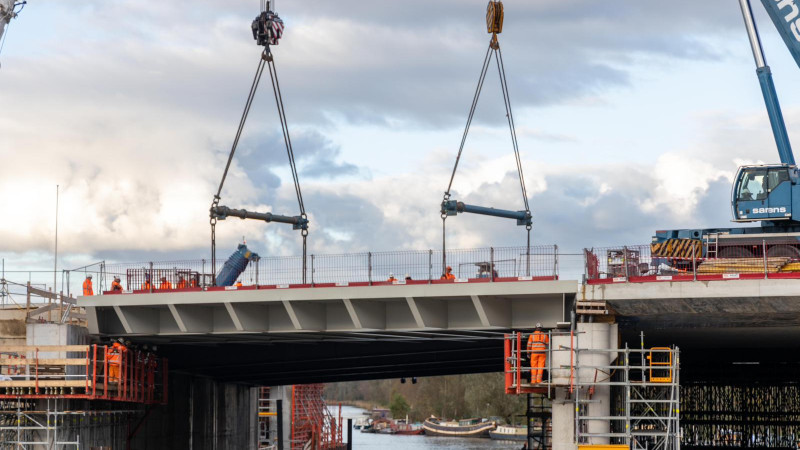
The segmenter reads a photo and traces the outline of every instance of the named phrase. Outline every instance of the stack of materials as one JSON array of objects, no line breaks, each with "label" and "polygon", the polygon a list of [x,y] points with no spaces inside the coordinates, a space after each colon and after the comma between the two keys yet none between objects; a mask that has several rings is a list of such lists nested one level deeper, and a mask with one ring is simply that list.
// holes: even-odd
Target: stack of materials
[{"label": "stack of materials", "polygon": [[775,273],[783,270],[789,266],[797,266],[794,270],[800,270],[800,263],[787,264],[791,259],[787,257],[767,257],[765,262],[764,258],[733,258],[711,259],[703,261],[697,268],[697,274],[704,274],[741,273],[764,273],[766,267],[766,273]]}]

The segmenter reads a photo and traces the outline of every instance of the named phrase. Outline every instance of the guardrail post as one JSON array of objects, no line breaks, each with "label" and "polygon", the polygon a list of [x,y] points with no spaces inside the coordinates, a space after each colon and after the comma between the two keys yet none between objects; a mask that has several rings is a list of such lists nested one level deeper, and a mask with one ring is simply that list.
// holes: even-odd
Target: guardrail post
[{"label": "guardrail post", "polygon": [[490,268],[489,266],[490,274],[490,281],[493,282],[495,281],[495,277],[494,275],[495,271],[494,262],[494,248],[490,246]]},{"label": "guardrail post", "polygon": [[200,279],[198,285],[203,288],[205,287],[205,264],[206,260],[202,258],[201,273]]},{"label": "guardrail post", "polygon": [[152,293],[153,291],[153,285],[155,282],[154,278],[153,277],[153,262],[150,262],[149,265],[149,271],[150,279],[149,288],[149,292]]},{"label": "guardrail post", "polygon": [[433,250],[431,249],[429,249],[429,267],[428,279],[429,285],[432,281],[432,258]]},{"label": "guardrail post", "polygon": [[368,280],[370,287],[372,284],[372,253],[368,251]]},{"label": "guardrail post", "polygon": [[693,280],[696,281],[697,279],[697,268],[696,261],[697,257],[696,252],[693,252],[692,255],[693,275]]},{"label": "guardrail post", "polygon": [[312,288],[315,284],[315,276],[314,278],[315,272],[315,255],[311,253],[311,282]]},{"label": "guardrail post", "polygon": [[627,246],[623,246],[623,261],[625,272],[626,283],[629,282],[628,257],[627,259],[628,254],[628,250]]},{"label": "guardrail post", "polygon": [[558,276],[558,246],[554,244],[554,260],[553,273],[553,277],[555,280]]},{"label": "guardrail post", "polygon": [[768,279],[767,257],[767,253],[766,240],[762,240],[762,247],[764,270],[764,279]]},{"label": "guardrail post", "polygon": [[258,289],[259,281],[259,266],[260,258],[256,258],[254,261],[255,265],[255,285],[256,289]]}]

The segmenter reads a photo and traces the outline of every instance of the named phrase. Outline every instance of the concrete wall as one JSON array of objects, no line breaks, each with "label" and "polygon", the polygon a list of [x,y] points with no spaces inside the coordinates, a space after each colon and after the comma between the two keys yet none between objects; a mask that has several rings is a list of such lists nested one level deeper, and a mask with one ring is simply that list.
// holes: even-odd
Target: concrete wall
[{"label": "concrete wall", "polygon": [[12,310],[4,309],[0,311],[0,346],[9,345],[26,345],[25,311],[16,309]]},{"label": "concrete wall", "polygon": [[[170,374],[170,397],[168,405],[154,407],[133,439],[131,449],[147,449],[228,450],[251,449],[256,447],[257,437],[257,390],[243,385],[219,383],[209,379],[193,377],[180,374]],[[132,422],[131,431],[137,425]]]}]

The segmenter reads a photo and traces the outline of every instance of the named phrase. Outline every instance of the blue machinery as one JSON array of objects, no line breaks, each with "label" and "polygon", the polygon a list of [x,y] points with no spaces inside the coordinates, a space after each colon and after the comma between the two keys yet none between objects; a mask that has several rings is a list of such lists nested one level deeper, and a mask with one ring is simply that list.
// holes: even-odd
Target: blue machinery
[{"label": "blue machinery", "polygon": [[[283,21],[270,8],[270,1],[263,3],[263,9],[252,23],[252,32],[257,45],[264,47],[236,134],[219,187],[210,207],[212,270],[214,274],[214,285],[231,285],[246,266],[251,257],[244,254],[258,258],[258,255],[250,253],[245,246],[243,254],[242,245],[231,257],[220,272],[218,281],[216,271],[216,254],[215,227],[218,220],[224,220],[229,217],[260,220],[267,223],[272,222],[291,224],[293,229],[301,231],[303,241],[302,276],[303,284],[306,280],[308,220],[303,201],[291,140],[289,134],[285,112],[273,56],[269,45],[278,45],[284,29]],[[290,216],[248,211],[243,209],[235,209],[219,205],[221,192],[259,83],[265,67],[268,67],[279,117],[292,175],[300,212],[297,216]],[[244,266],[229,280],[243,262]]]},{"label": "blue machinery", "polygon": [[[485,57],[478,83],[473,99],[455,163],[448,186],[441,204],[441,215],[443,228],[442,241],[442,273],[446,273],[446,230],[445,225],[447,217],[454,216],[460,213],[472,213],[516,220],[518,226],[525,226],[527,231],[527,250],[526,275],[530,275],[530,232],[532,228],[532,217],[529,206],[512,111],[503,62],[497,35],[502,32],[504,14],[502,1],[493,0],[488,3],[486,16],[487,24],[487,32],[492,35]],[[467,204],[450,199],[453,182],[483,85],[490,64],[493,57],[496,61],[501,84],[507,119],[510,131],[525,210],[520,211],[505,210]]]},{"label": "blue machinery", "polygon": [[259,258],[257,254],[250,251],[245,244],[239,244],[236,252],[234,252],[224,264],[220,272],[216,274],[215,283],[218,286],[232,286],[247,267],[250,261],[257,262]]},{"label": "blue machinery", "polygon": [[[761,227],[734,228],[692,229],[657,231],[653,239],[653,256],[678,257],[748,257],[754,255],[743,244],[763,243],[768,256],[781,256],[800,258],[800,221],[794,217],[793,211],[800,211],[800,174],[796,165],[770,69],[766,61],[749,0],[739,0],[756,67],[756,71],[779,155],[780,164],[742,166],[738,170],[732,190],[732,214],[735,222],[749,222],[762,221]],[[760,0],[798,65],[800,66],[800,8],[797,0]],[[687,248],[679,240],[704,240],[706,245],[691,248],[703,249],[703,254],[675,254],[666,248]]]}]

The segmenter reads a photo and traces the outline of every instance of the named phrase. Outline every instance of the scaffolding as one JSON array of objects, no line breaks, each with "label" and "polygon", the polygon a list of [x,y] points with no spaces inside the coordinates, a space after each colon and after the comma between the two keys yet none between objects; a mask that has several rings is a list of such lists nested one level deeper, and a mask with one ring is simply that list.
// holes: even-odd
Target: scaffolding
[{"label": "scaffolding", "polygon": [[[130,438],[127,433],[116,432],[122,422],[128,420],[131,414],[147,414],[143,408],[147,405],[166,404],[168,399],[167,380],[167,361],[151,353],[132,349],[123,351],[117,362],[108,356],[112,354],[108,347],[95,345],[51,345],[47,346],[3,346],[0,355],[0,450],[13,449],[80,449],[82,441],[94,442],[95,437],[120,446]],[[117,407],[122,402],[129,406],[124,409]],[[87,407],[87,401],[92,401],[92,407]]]},{"label": "scaffolding", "polygon": [[260,387],[258,393],[257,421],[258,425],[258,450],[275,450],[279,448],[277,443],[280,439],[280,434],[278,431],[281,424],[278,418],[281,413],[279,405],[279,400],[271,399],[271,389],[268,387]]},{"label": "scaffolding", "polygon": [[[505,388],[507,394],[539,394],[553,399],[557,388],[565,390],[575,409],[575,440],[579,445],[591,442],[593,438],[608,440],[611,444],[626,445],[632,449],[663,450],[676,450],[680,448],[680,417],[679,349],[675,347],[640,348],[598,349],[580,348],[577,344],[580,333],[548,331],[549,344],[546,349],[545,374],[541,383],[531,383],[530,351],[526,349],[523,333],[517,332],[506,335],[504,340],[505,358]],[[592,397],[601,389],[609,391],[612,408],[611,416],[590,414],[590,404],[599,402]],[[553,346],[553,338],[560,338],[556,342],[569,341],[569,346]]]},{"label": "scaffolding", "polygon": [[326,404],[323,396],[324,384],[310,384],[308,385],[296,385],[292,387],[292,413],[291,436],[291,450],[301,450],[305,449],[318,450],[343,449],[341,406],[336,417],[331,413]]}]

